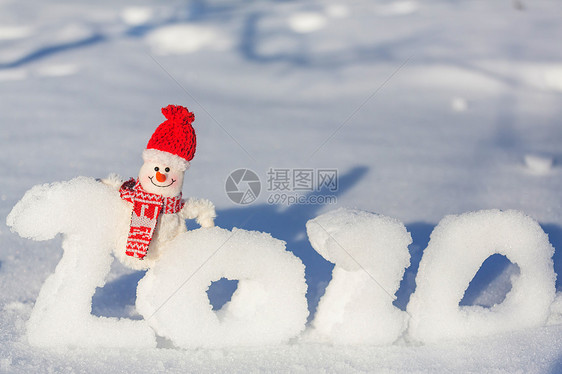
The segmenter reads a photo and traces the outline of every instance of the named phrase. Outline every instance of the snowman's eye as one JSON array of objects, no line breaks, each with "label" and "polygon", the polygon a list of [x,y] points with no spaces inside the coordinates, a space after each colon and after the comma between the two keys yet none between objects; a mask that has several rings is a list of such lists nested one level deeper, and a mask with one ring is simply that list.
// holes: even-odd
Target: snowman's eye
[{"label": "snowman's eye", "polygon": [[168,168],[167,166],[165,169],[166,172],[169,172],[170,170],[169,166]]},{"label": "snowman's eye", "polygon": [[159,167],[155,167],[154,170],[158,172],[160,170]]}]

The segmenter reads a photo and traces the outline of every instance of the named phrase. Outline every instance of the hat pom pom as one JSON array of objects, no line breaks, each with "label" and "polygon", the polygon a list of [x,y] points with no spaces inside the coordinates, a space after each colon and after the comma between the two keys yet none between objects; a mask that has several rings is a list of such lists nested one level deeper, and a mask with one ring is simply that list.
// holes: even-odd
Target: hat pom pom
[{"label": "hat pom pom", "polygon": [[161,110],[166,119],[176,123],[184,125],[186,124],[190,125],[194,120],[194,114],[186,108],[182,106],[174,105],[169,105]]}]

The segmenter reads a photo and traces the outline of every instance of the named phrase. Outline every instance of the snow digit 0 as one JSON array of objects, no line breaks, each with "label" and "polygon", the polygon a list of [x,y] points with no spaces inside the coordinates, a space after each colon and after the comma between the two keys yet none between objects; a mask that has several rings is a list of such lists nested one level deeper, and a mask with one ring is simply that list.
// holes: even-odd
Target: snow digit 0
[{"label": "snow digit 0", "polygon": [[[307,287],[304,276],[304,266],[298,258],[286,251],[284,242],[273,238],[268,234],[237,229],[230,231],[216,227],[196,230],[181,234],[174,239],[160,259],[139,283],[137,291],[137,309],[156,331],[158,335],[168,338],[177,346],[185,348],[235,346],[258,346],[283,343],[296,336],[304,329],[308,314],[305,295]],[[213,311],[206,292],[212,282],[222,278],[238,281],[238,286],[230,301],[217,312]]]},{"label": "snow digit 0", "polygon": [[[502,332],[544,325],[549,315],[549,309],[555,297],[555,275],[551,258],[554,252],[547,236],[537,222],[520,212],[490,210],[445,217],[433,231],[430,242],[423,255],[416,280],[417,288],[410,301],[407,310],[411,316],[408,333],[413,339],[424,342],[436,342],[442,339],[489,335]],[[458,306],[470,282],[486,258],[497,253],[504,255],[520,267],[520,275],[512,280],[512,288],[503,302],[488,309],[477,306]]]},{"label": "snow digit 0", "polygon": [[327,260],[335,264],[331,281],[319,303],[313,326],[312,339],[326,339],[337,344],[391,344],[403,333],[407,325],[407,314],[393,306],[394,294],[398,289],[405,270],[410,260],[408,246],[413,240],[402,223],[397,220],[363,211],[339,209],[320,216],[307,222],[307,231],[312,247]]},{"label": "snow digit 0", "polygon": [[97,287],[103,287],[112,261],[111,249],[119,228],[117,220],[120,215],[127,213],[117,193],[106,186],[92,179],[80,177],[68,182],[37,186],[29,190],[8,216],[7,223],[13,230],[23,237],[38,240],[48,240],[54,238],[60,232],[63,236],[62,246],[64,253],[53,274],[48,277],[41,289],[27,326],[27,334],[30,344],[38,346],[125,347],[156,347],[155,334],[145,321],[119,320],[112,318],[98,317],[91,315],[92,298]]}]

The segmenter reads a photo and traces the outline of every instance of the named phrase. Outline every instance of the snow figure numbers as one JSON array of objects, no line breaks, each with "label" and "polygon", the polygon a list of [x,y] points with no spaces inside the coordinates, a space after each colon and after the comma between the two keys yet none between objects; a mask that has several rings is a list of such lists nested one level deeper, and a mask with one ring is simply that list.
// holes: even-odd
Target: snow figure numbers
[{"label": "snow figure numbers", "polygon": [[[170,339],[176,346],[188,348],[199,347],[276,344],[283,343],[296,336],[304,329],[308,314],[305,295],[307,287],[304,276],[304,265],[296,256],[285,250],[285,243],[272,237],[268,234],[237,229],[202,228],[177,235],[166,244],[165,250],[139,283],[137,290],[137,309],[145,319],[138,321],[92,316],[92,296],[97,287],[103,287],[112,262],[111,249],[127,229],[130,212],[116,190],[91,178],[80,177],[70,181],[33,187],[14,207],[7,220],[8,225],[21,236],[36,240],[49,240],[62,233],[63,240],[63,255],[53,274],[48,277],[41,289],[27,327],[28,340],[32,345],[43,346],[156,347],[155,332]],[[211,282],[222,278],[238,280],[238,287],[231,300],[217,313],[212,311],[206,291]]]},{"label": "snow figure numbers", "polygon": [[[544,325],[549,315],[549,309],[555,297],[555,276],[552,259],[554,250],[542,228],[532,219],[517,211],[507,211],[489,210],[444,218],[434,230],[429,244],[421,260],[416,280],[417,287],[408,305],[407,309],[411,316],[409,331],[412,338],[426,342],[433,342],[446,338],[479,336]],[[512,279],[512,287],[504,301],[488,309],[477,306],[459,306],[465,290],[485,259],[496,253],[502,254],[519,266],[520,275]]]},{"label": "snow figure numbers", "polygon": [[[417,287],[408,304],[406,314],[394,308],[391,301],[410,259],[406,248],[411,239],[402,224],[391,219],[360,211],[340,209],[320,216],[306,223],[311,245],[327,260],[335,263],[332,280],[319,304],[310,336],[312,340],[327,340],[336,344],[365,343],[377,344],[390,343],[402,336],[414,341],[427,342],[474,336],[482,336],[525,328],[544,326],[550,314],[550,308],[555,298],[555,276],[552,258],[554,250],[547,236],[537,222],[520,212],[492,210],[468,213],[457,216],[447,216],[436,226],[422,258],[416,278]],[[512,288],[503,302],[488,309],[478,306],[460,307],[459,303],[469,283],[485,260],[495,253],[503,254],[520,267],[520,275],[512,280]]]},{"label": "snow figure numbers", "polygon": [[[180,235],[172,242],[165,254],[138,284],[136,309],[154,328],[159,336],[167,337],[177,346],[186,348],[230,346],[260,346],[268,344],[281,344],[298,335],[305,327],[308,311],[305,295],[307,288],[304,276],[304,266],[300,260],[285,249],[285,243],[264,233],[235,229],[231,231],[216,227],[211,229],[189,231]],[[213,311],[206,292],[212,282],[222,278],[238,280],[238,286],[230,301],[217,311]],[[188,277],[189,281],[179,287]]]},{"label": "snow figure numbers", "polygon": [[[181,193],[185,172],[194,156],[196,144],[192,113],[182,106],[168,106],[161,111],[167,119],[157,128],[143,153],[144,162],[137,179],[124,181],[114,174],[100,182],[90,178],[80,177],[70,181],[37,186],[28,191],[7,216],[7,225],[22,237],[47,241],[62,232],[63,255],[54,272],[43,284],[27,325],[27,338],[33,346],[156,347],[156,333],[181,348],[255,346],[286,343],[304,331],[308,315],[304,266],[298,257],[285,250],[285,243],[265,233],[214,227],[215,208],[209,201],[202,199],[183,200]],[[404,312],[391,304],[410,259],[408,248],[413,239],[399,220],[357,210],[340,209],[312,219],[306,225],[311,246],[327,260],[335,264],[332,279],[319,303],[317,312],[305,337],[310,341],[338,344],[391,344],[401,338],[406,341],[433,342],[445,339],[485,335],[545,325],[555,298],[555,277],[552,258],[554,251],[545,233],[535,221],[519,212],[492,210],[445,217],[435,228],[421,261],[416,279],[417,287]],[[138,285],[136,307],[145,320],[138,321],[92,316],[92,298],[97,288],[104,286],[113,259],[111,252],[124,264],[135,269],[149,269]],[[476,306],[460,307],[459,303],[469,283],[485,260],[496,252],[502,254],[519,266],[520,276],[512,278],[512,288],[503,302],[488,309]],[[238,287],[229,302],[216,312],[212,310],[206,291],[213,282],[223,278],[238,280]],[[187,231],[184,219],[196,219],[203,228]]]},{"label": "snow figure numbers", "polygon": [[403,333],[407,326],[407,314],[393,305],[393,295],[398,289],[405,270],[410,261],[408,246],[413,240],[402,223],[394,219],[363,211],[339,209],[320,216],[308,222],[306,226],[309,239],[313,248],[327,260],[335,264],[331,281],[319,303],[313,325],[311,336],[320,339],[324,338],[338,344],[391,344]]},{"label": "snow figure numbers", "polygon": [[38,240],[48,240],[54,238],[58,233],[62,234],[63,255],[54,272],[44,282],[27,325],[27,336],[30,343],[35,346],[120,347],[156,347],[155,333],[145,321],[97,317],[91,314],[93,296],[97,287],[103,287],[112,262],[111,250],[120,231],[126,229],[126,224],[127,210],[115,191],[91,178],[80,177],[71,181],[37,186],[28,191],[13,209],[7,219],[7,224],[22,237]]}]

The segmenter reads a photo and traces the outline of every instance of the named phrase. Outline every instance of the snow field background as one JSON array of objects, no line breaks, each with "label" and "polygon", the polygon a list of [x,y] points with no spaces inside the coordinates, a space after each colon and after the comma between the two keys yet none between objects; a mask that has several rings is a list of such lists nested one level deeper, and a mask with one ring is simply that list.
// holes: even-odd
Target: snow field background
[{"label": "snow field background", "polygon": [[[255,3],[223,2],[115,3],[24,2],[2,1],[0,16],[0,66],[1,146],[0,216],[5,217],[27,189],[40,183],[69,180],[79,175],[101,177],[111,172],[135,176],[141,164],[141,151],[161,118],[159,108],[170,103],[184,104],[195,111],[199,149],[187,176],[183,195],[209,198],[219,207],[218,226],[263,231],[282,241],[305,263],[309,305],[314,309],[330,280],[333,267],[312,249],[306,237],[305,222],[338,207],[358,208],[401,220],[411,234],[410,262],[393,303],[404,311],[414,287],[418,264],[434,227],[446,215],[486,209],[519,209],[538,221],[557,250],[562,242],[560,155],[562,134],[560,125],[561,53],[556,46],[560,35],[559,4],[549,1],[524,2],[522,11],[514,2],[419,2],[415,1]],[[0,335],[0,368],[7,372],[104,371],[114,367],[134,371],[205,372],[255,370],[409,371],[426,372],[460,371],[557,372],[560,367],[560,329],[557,325],[444,344],[349,347],[302,344],[260,349],[174,350],[160,340],[158,349],[123,352],[112,350],[53,351],[32,349],[24,339],[25,326],[44,280],[54,272],[62,254],[61,239],[37,243],[19,237],[0,227]],[[265,195],[250,207],[234,207],[223,192],[224,179],[233,170],[245,166],[257,171],[265,182],[268,167],[335,167],[341,172],[337,206],[270,206]],[[95,291],[92,308],[94,315],[139,318],[134,309],[136,283],[144,276],[113,263],[104,287]],[[500,256],[492,256],[470,285],[460,304],[490,307],[505,297],[519,268]],[[148,40],[168,30],[170,38],[186,25],[206,36],[206,40],[185,41],[188,45],[157,52]],[[555,271],[561,273],[559,250],[553,256]],[[194,97],[189,97],[168,73]]]}]

